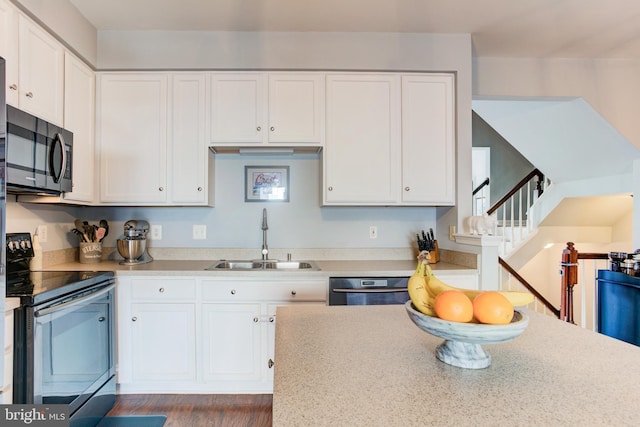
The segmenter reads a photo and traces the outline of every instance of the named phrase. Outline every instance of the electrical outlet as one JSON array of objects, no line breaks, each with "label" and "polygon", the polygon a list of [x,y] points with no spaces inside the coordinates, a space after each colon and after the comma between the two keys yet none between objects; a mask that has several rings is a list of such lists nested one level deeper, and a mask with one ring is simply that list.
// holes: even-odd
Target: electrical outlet
[{"label": "electrical outlet", "polygon": [[161,240],[162,238],[162,225],[156,224],[152,225],[151,226],[151,234],[150,239],[153,240]]},{"label": "electrical outlet", "polygon": [[369,235],[370,239],[375,239],[378,237],[378,233],[377,226],[370,226],[369,231]]},{"label": "electrical outlet", "polygon": [[196,240],[201,240],[206,239],[206,225],[193,225],[193,239]]},{"label": "electrical outlet", "polygon": [[46,243],[48,238],[48,230],[46,225],[41,225],[37,227],[37,231],[38,239],[40,243]]},{"label": "electrical outlet", "polygon": [[454,241],[455,239],[454,235],[456,232],[456,226],[454,225],[450,225],[449,228],[449,240]]}]

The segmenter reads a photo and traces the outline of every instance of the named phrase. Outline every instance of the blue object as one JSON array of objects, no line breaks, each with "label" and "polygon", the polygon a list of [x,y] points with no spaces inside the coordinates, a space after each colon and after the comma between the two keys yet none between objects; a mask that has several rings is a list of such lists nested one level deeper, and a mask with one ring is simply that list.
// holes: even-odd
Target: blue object
[{"label": "blue object", "polygon": [[96,427],[163,427],[167,417],[164,415],[141,415],[139,416],[115,416],[105,417],[98,423]]},{"label": "blue object", "polygon": [[598,332],[635,345],[640,346],[640,277],[636,277],[620,272],[605,270],[598,270],[597,321]]}]

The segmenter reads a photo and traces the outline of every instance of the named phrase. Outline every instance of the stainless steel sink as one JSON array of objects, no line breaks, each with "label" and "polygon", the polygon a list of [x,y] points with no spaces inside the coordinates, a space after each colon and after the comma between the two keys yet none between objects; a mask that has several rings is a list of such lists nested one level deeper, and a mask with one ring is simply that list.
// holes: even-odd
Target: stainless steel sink
[{"label": "stainless steel sink", "polygon": [[301,270],[314,271],[319,269],[313,262],[307,261],[300,261],[254,260],[222,260],[206,268],[206,270],[235,270],[244,271],[267,270]]}]

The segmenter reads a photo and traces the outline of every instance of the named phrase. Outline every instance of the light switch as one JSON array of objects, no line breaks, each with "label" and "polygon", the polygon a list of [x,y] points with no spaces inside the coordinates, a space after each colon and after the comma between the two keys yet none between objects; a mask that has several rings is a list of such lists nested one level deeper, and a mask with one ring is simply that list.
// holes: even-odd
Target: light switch
[{"label": "light switch", "polygon": [[206,225],[193,225],[193,239],[196,240],[202,240],[206,239]]}]

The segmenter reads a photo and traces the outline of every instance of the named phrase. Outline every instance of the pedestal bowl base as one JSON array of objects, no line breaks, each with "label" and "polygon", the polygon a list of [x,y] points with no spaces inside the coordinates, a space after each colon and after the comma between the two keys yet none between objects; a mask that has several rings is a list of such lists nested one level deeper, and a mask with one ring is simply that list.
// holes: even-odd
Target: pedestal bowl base
[{"label": "pedestal bowl base", "polygon": [[484,350],[480,344],[475,344],[450,340],[446,340],[436,347],[436,357],[441,361],[450,365],[462,368],[473,369],[482,369],[491,366],[491,356]]}]

